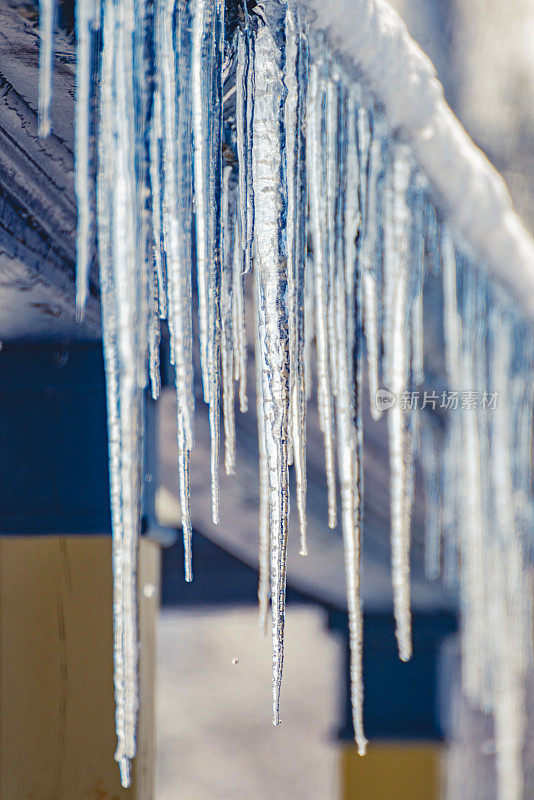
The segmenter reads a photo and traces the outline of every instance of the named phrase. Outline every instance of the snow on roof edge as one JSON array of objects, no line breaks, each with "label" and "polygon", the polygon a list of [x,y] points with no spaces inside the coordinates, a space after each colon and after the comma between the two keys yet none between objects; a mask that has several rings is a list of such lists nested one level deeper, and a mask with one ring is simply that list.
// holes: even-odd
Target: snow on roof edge
[{"label": "snow on roof edge", "polygon": [[433,64],[411,37],[403,21],[385,0],[303,0],[310,11],[313,26],[327,32],[331,43],[358,66],[383,108],[390,126],[401,131],[410,143],[415,158],[436,191],[440,209],[463,238],[482,258],[495,278],[507,287],[519,301],[530,321],[534,324],[534,241],[512,208],[510,197],[503,178],[471,139],[447,104]]}]

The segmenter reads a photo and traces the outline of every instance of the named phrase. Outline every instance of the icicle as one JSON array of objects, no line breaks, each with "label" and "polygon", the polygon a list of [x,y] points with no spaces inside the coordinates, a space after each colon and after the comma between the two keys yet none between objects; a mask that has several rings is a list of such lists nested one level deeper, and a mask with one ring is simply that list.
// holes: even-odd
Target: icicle
[{"label": "icicle", "polygon": [[375,420],[379,419],[382,413],[376,402],[379,385],[379,321],[376,270],[377,272],[379,209],[378,203],[379,175],[382,169],[383,151],[383,133],[379,122],[375,121],[373,135],[370,140],[369,124],[366,111],[360,108],[358,120],[358,137],[360,144],[361,186],[366,188],[364,197],[365,203],[363,217],[363,241],[361,251],[364,310],[364,326],[367,349],[368,377],[371,415]]},{"label": "icicle", "polygon": [[234,198],[230,190],[231,166],[225,166],[223,177],[222,210],[222,232],[223,236],[222,257],[221,302],[221,348],[223,399],[223,407],[225,438],[225,470],[228,475],[234,474],[235,466],[235,431],[234,408],[234,362],[233,339],[233,287],[234,249],[236,245],[234,241]]},{"label": "icicle", "polygon": [[437,579],[440,573],[441,553],[441,472],[439,466],[437,435],[428,416],[424,415],[422,420],[420,436],[421,440],[421,453],[420,462],[422,467],[425,496],[425,523],[424,554],[425,574],[431,580]]},{"label": "icicle", "polygon": [[415,179],[416,186],[414,190],[415,196],[412,211],[413,224],[412,241],[412,293],[414,298],[411,311],[412,331],[412,371],[413,381],[417,386],[424,382],[424,356],[423,333],[423,285],[425,258],[424,211],[424,198],[420,184],[422,180]]},{"label": "icicle", "polygon": [[[269,604],[271,591],[270,572],[270,520],[269,497],[269,476],[265,438],[265,432],[264,407],[262,381],[263,377],[262,366],[262,357],[260,335],[260,316],[258,304],[255,302],[255,354],[256,376],[256,406],[258,426],[259,466],[259,576],[258,586],[259,618],[260,629],[265,636],[267,632]],[[259,296],[259,286],[258,271],[254,272],[254,285],[255,297]]]},{"label": "icicle", "polygon": [[157,276],[153,269],[149,276],[149,313],[150,315],[148,340],[149,360],[149,373],[152,397],[155,401],[159,398],[161,390],[160,363],[160,357],[159,352],[161,339],[161,335],[159,321],[159,310],[158,293]]},{"label": "icicle", "polygon": [[[457,454],[461,447],[461,433],[460,415],[453,415],[450,420],[443,460],[443,524],[445,544],[444,578],[447,585],[453,586],[457,579],[457,524],[459,515],[458,502],[458,481],[456,463]],[[461,382],[459,363],[460,359],[460,340],[461,332],[457,306],[456,273],[456,263],[452,241],[449,231],[445,228],[441,231],[440,249],[443,279],[443,307],[446,368],[449,388],[457,392]]]},{"label": "icicle", "polygon": [[[486,626],[486,606],[484,588],[484,535],[481,468],[477,412],[466,403],[462,411],[462,426],[461,471],[459,483],[461,511],[459,530],[461,565],[463,572],[462,587],[463,601],[466,605],[464,611],[463,652],[464,689],[467,695],[484,705],[484,633]],[[475,300],[476,286],[471,269],[465,277],[462,340],[459,369],[461,382],[460,386],[464,400],[474,391],[474,361],[477,349],[476,344],[477,309]],[[448,324],[459,329],[460,323],[450,319]]]},{"label": "icicle", "polygon": [[523,794],[522,751],[524,732],[524,696],[525,644],[531,640],[531,626],[527,624],[522,630],[524,615],[521,608],[525,567],[520,540],[516,534],[512,474],[512,425],[518,422],[513,417],[509,396],[512,380],[511,347],[514,340],[508,314],[495,305],[490,311],[489,325],[490,333],[490,351],[493,369],[493,390],[497,392],[497,403],[491,412],[490,429],[491,451],[491,477],[497,562],[489,576],[496,601],[493,606],[494,613],[489,630],[497,623],[496,634],[495,719],[496,747],[500,797],[510,800],[520,800]]},{"label": "icicle", "polygon": [[123,596],[124,566],[122,551],[123,535],[121,465],[122,451],[119,390],[121,377],[120,373],[116,287],[113,270],[112,231],[113,206],[112,200],[113,164],[113,128],[112,123],[113,93],[113,40],[115,33],[115,9],[110,1],[106,7],[104,22],[104,43],[102,59],[101,88],[101,109],[105,112],[100,125],[97,205],[99,234],[98,238],[102,300],[103,345],[106,371],[106,380],[111,513],[112,521],[114,671],[117,747],[115,757],[119,764],[122,784],[128,786],[130,782],[129,761],[126,752],[125,674],[123,636],[124,620]]},{"label": "icicle", "polygon": [[91,69],[92,31],[96,26],[96,10],[91,4],[76,2],[76,85],[75,118],[75,188],[77,199],[76,289],[76,299],[77,315],[79,319],[83,318],[88,289],[92,242],[91,231],[90,135],[91,117]]},{"label": "icicle", "polygon": [[210,105],[208,91],[211,70],[210,33],[208,25],[212,22],[209,15],[210,0],[194,0],[193,9],[192,48],[192,103],[193,125],[194,204],[196,228],[196,259],[200,338],[200,352],[204,399],[206,403],[210,402],[208,359],[208,216],[209,211],[208,186],[208,173],[211,121],[209,115]]},{"label": "icicle", "polygon": [[130,761],[135,755],[138,700],[136,579],[137,549],[141,512],[140,506],[143,442],[142,424],[143,416],[142,389],[146,381],[146,351],[144,344],[147,328],[143,251],[141,240],[143,234],[141,196],[136,180],[143,171],[137,159],[137,137],[139,133],[133,109],[142,107],[133,71],[136,60],[134,33],[144,11],[142,5],[138,6],[136,15],[130,2],[117,7],[110,0],[105,6],[101,91],[101,119],[99,149],[98,206],[100,265],[102,277],[104,344],[107,376],[111,499],[113,527],[114,610],[114,643],[117,743],[116,759],[120,766],[123,786],[130,784]]},{"label": "icicle", "polygon": [[[365,754],[367,742],[363,730],[362,642],[363,636],[363,620],[360,588],[361,516],[362,518],[361,439],[354,423],[355,418],[360,429],[361,375],[358,365],[358,388],[355,387],[353,366],[354,352],[354,305],[357,304],[359,321],[361,310],[361,293],[356,300],[355,271],[356,258],[354,228],[357,166],[355,130],[350,118],[354,119],[354,108],[347,116],[347,102],[344,98],[340,105],[339,133],[336,148],[339,155],[335,181],[338,187],[335,227],[340,232],[335,241],[333,287],[335,334],[334,338],[337,383],[336,404],[338,466],[341,492],[341,518],[343,531],[349,620],[351,692],[352,712],[356,739],[360,756]],[[360,365],[360,352],[356,357]]]},{"label": "icicle", "polygon": [[220,222],[220,195],[222,175],[221,154],[222,114],[222,65],[224,42],[224,4],[222,0],[195,0],[193,17],[192,54],[193,139],[194,149],[194,185],[197,257],[197,284],[198,288],[201,349],[201,362],[205,401],[209,404],[211,444],[212,513],[213,521],[217,524],[219,515],[219,489],[218,482],[220,397],[219,378],[220,339]]},{"label": "icicle", "polygon": [[450,424],[446,436],[442,466],[442,497],[441,514],[444,545],[444,563],[443,576],[445,584],[450,588],[457,588],[458,582],[458,554],[457,531],[458,509],[457,486],[457,473],[455,457],[461,446],[461,426],[457,424]]},{"label": "icicle", "polygon": [[441,240],[441,249],[443,276],[444,318],[445,352],[449,385],[453,388],[460,385],[459,365],[460,353],[460,324],[457,307],[456,286],[456,266],[453,246],[451,236],[447,229],[443,229]]},{"label": "icicle", "polygon": [[[192,181],[190,111],[188,86],[189,38],[190,16],[185,4],[179,3],[176,31],[178,67],[182,77],[178,95],[175,76],[176,69],[173,39],[174,1],[167,0],[157,17],[156,41],[159,46],[159,80],[162,88],[164,181],[163,188],[163,234],[167,264],[169,326],[174,365],[177,402],[177,435],[179,458],[179,488],[185,559],[185,574],[187,582],[192,580],[192,568],[189,465],[193,439],[193,415],[194,411],[193,388],[191,303],[191,195]],[[178,96],[178,121],[175,111]]]},{"label": "icicle", "polygon": [[326,244],[324,234],[324,221],[326,213],[324,199],[324,187],[325,183],[324,164],[321,148],[324,132],[324,117],[325,95],[317,64],[310,65],[307,113],[307,176],[310,200],[310,207],[314,260],[318,387],[318,402],[321,427],[324,434],[328,497],[328,522],[330,529],[336,526],[336,491],[334,461],[333,422],[331,381],[328,346],[328,292]]},{"label": "icicle", "polygon": [[248,58],[247,81],[246,125],[247,135],[247,157],[248,169],[247,192],[247,229],[245,263],[245,270],[249,271],[252,258],[254,238],[255,210],[252,161],[254,112],[255,102],[255,34],[248,26],[247,34]]},{"label": "icicle", "polygon": [[257,294],[262,378],[264,431],[269,481],[273,662],[273,723],[279,724],[279,702],[283,662],[283,644],[285,600],[287,531],[289,507],[288,442],[289,390],[290,363],[285,240],[286,198],[284,151],[284,114],[285,92],[284,78],[285,50],[284,46],[285,4],[267,0],[263,7],[263,14],[266,24],[259,29],[256,40],[256,84],[252,162],[255,194],[263,199],[255,211],[255,269],[257,273]]},{"label": "icicle", "polygon": [[335,327],[336,329],[334,289],[334,276],[336,268],[337,250],[337,239],[338,235],[336,213],[339,190],[338,177],[339,155],[338,149],[339,101],[339,89],[335,79],[326,79],[325,102],[325,151],[321,157],[325,160],[326,181],[325,186],[325,218],[324,225],[325,235],[327,327],[328,354],[332,394],[336,396],[337,384],[335,377],[338,372]]},{"label": "icicle", "polygon": [[211,441],[211,481],[212,517],[214,524],[219,522],[219,436],[220,414],[220,333],[221,327],[220,310],[221,258],[221,200],[222,178],[222,112],[224,40],[224,22],[225,0],[213,0],[214,4],[212,24],[213,28],[213,61],[211,77],[210,108],[210,123],[208,189],[208,256],[207,295],[208,305],[207,364],[209,387],[209,414]]},{"label": "icicle", "polygon": [[392,574],[394,593],[394,607],[400,658],[405,661],[411,657],[410,570],[410,511],[408,507],[411,460],[411,448],[407,438],[405,421],[402,406],[402,394],[406,390],[408,378],[407,313],[407,255],[406,251],[408,215],[406,203],[406,192],[409,184],[410,170],[404,154],[399,148],[393,153],[390,168],[390,186],[387,197],[388,207],[386,216],[384,277],[385,281],[384,338],[387,384],[396,401],[388,412],[388,421],[390,452]]},{"label": "icicle", "polygon": [[[239,394],[240,412],[245,413],[248,407],[246,388],[247,382],[246,366],[247,360],[245,314],[242,266],[242,260],[239,247],[234,246],[233,267],[233,290],[232,294],[233,306],[232,316],[233,328],[234,374],[235,381],[239,381]],[[234,238],[234,242],[241,242],[239,215],[236,215]]]},{"label": "icicle", "polygon": [[[349,355],[354,352],[356,342],[358,358],[361,353],[361,341],[363,322],[363,304],[362,285],[361,250],[357,250],[356,244],[361,227],[360,195],[358,189],[360,185],[360,169],[358,145],[356,100],[353,94],[349,94],[347,102],[346,124],[347,129],[345,174],[340,174],[340,181],[346,180],[344,200],[339,209],[339,233],[338,248],[340,252],[339,259],[344,258],[346,290],[346,325],[347,347]],[[356,414],[354,398],[361,395],[362,383],[360,374],[361,362],[357,360],[357,372],[355,376],[354,360],[351,356],[348,360],[349,386],[353,387],[356,381],[356,390],[351,392],[351,416],[358,421],[361,407]]]},{"label": "icicle", "polygon": [[305,210],[306,205],[305,176],[303,172],[305,168],[305,139],[303,134],[304,112],[304,96],[307,65],[305,44],[300,37],[296,6],[290,4],[286,18],[286,86],[288,91],[285,108],[287,172],[287,260],[289,307],[290,373],[290,427],[296,476],[297,503],[300,526],[300,555],[307,555],[306,514],[306,404],[303,356],[304,318],[304,278],[306,251]]},{"label": "icicle", "polygon": [[307,211],[308,203],[306,173],[306,98],[308,78],[308,43],[305,37],[300,33],[298,43],[298,68],[297,72],[298,104],[297,181],[296,273],[296,290],[295,294],[296,314],[295,331],[296,349],[296,372],[293,396],[293,435],[295,459],[297,502],[300,527],[300,555],[307,554],[307,532],[306,509],[307,480],[306,463],[306,399],[305,324],[307,249]]},{"label": "icicle", "polygon": [[243,4],[244,28],[239,27],[237,35],[236,101],[236,128],[237,150],[239,170],[239,184],[238,188],[239,198],[240,239],[242,254],[243,271],[248,272],[250,268],[251,254],[251,242],[248,231],[248,207],[251,191],[251,161],[248,107],[251,100],[248,95],[249,85],[249,48],[250,36],[248,28],[248,14],[245,3]]},{"label": "icicle", "polygon": [[157,295],[159,316],[163,319],[167,318],[168,311],[166,270],[164,255],[162,251],[162,193],[160,177],[160,170],[162,139],[162,105],[160,81],[161,76],[158,72],[155,78],[156,86],[153,98],[152,120],[150,130],[149,150],[150,158],[150,177],[152,200],[152,221],[154,256],[154,262],[157,278]]},{"label": "icicle", "polygon": [[56,0],[39,0],[39,33],[40,37],[39,60],[39,98],[38,121],[38,135],[46,138],[50,133],[51,129],[50,110],[52,95],[54,42],[54,32],[56,12]]}]

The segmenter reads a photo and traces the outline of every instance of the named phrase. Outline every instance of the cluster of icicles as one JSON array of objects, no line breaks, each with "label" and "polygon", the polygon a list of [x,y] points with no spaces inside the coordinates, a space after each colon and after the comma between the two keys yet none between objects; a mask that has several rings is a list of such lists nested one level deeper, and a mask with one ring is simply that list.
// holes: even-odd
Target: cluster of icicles
[{"label": "cluster of icicles", "polygon": [[[324,440],[330,527],[342,516],[350,630],[353,721],[359,752],[366,752],[362,715],[362,604],[360,594],[363,472],[362,395],[364,350],[373,417],[381,415],[374,398],[379,387],[387,387],[397,400],[387,412],[390,442],[392,579],[400,658],[410,659],[410,523],[414,481],[414,456],[419,452],[427,496],[426,564],[428,576],[460,581],[465,691],[482,709],[494,712],[501,799],[521,798],[522,678],[531,658],[528,562],[532,517],[530,460],[534,345],[531,331],[438,220],[425,179],[413,165],[408,146],[395,140],[371,97],[329,50],[324,36],[303,30],[296,1],[267,0],[249,12],[246,4],[207,0],[105,0],[77,3],[76,182],[78,200],[77,303],[82,315],[95,240],[98,245],[108,403],[113,547],[117,757],[126,786],[135,752],[138,703],[136,569],[143,467],[143,394],[149,383],[155,399],[159,393],[160,320],[167,319],[176,382],[180,493],[187,581],[192,579],[189,467],[194,428],[193,295],[197,296],[202,384],[211,430],[212,519],[218,520],[220,418],[224,424],[224,465],[230,475],[235,463],[234,382],[238,381],[241,412],[246,410],[244,274],[253,271],[261,497],[260,520],[260,606],[264,617],[271,599],[273,650],[273,716],[277,724],[282,674],[290,463],[294,463],[302,554],[306,553],[306,405],[311,389],[311,352],[315,340],[318,405]],[[448,387],[458,391],[499,392],[495,410],[463,408],[447,414],[447,428],[433,415],[406,408],[399,398],[423,381],[423,283],[427,273],[443,273],[443,317]],[[52,55],[53,1],[41,0],[41,132],[47,134]],[[94,92],[90,67],[99,57],[98,114],[91,113]]]}]

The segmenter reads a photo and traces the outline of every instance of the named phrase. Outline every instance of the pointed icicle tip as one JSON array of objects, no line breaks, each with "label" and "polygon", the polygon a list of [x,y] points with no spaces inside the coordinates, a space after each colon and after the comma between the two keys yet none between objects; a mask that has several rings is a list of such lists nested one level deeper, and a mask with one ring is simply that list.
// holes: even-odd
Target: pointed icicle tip
[{"label": "pointed icicle tip", "polygon": [[357,745],[357,749],[359,756],[364,757],[367,753],[367,747],[368,741],[366,738],[362,738],[356,737],[355,740]]},{"label": "pointed icicle tip", "polygon": [[121,784],[123,788],[128,789],[131,785],[131,762],[129,758],[125,756],[120,756],[117,760],[119,765]]}]

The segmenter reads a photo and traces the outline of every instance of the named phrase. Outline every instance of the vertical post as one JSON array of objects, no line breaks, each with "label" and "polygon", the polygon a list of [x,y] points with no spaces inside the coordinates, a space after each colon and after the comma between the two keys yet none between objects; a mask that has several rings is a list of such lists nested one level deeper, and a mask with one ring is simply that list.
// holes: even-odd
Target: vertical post
[{"label": "vertical post", "polygon": [[71,800],[75,798],[151,800],[154,762],[153,701],[155,654],[155,624],[159,593],[159,546],[145,538],[140,543],[139,594],[141,709],[138,752],[131,789],[122,789],[114,756],[116,741],[114,725],[111,540],[109,509],[105,392],[101,348],[96,343],[71,346],[68,351],[52,345],[6,346],[0,354],[0,641],[0,795],[3,800]]},{"label": "vertical post", "polygon": [[364,617],[364,723],[369,742],[367,756],[359,757],[355,746],[350,709],[348,633],[347,615],[332,611],[329,620],[330,628],[342,635],[345,646],[345,664],[341,693],[342,721],[338,737],[343,740],[340,769],[340,800],[439,800],[441,788],[442,733],[439,709],[438,672],[439,651],[443,640],[456,630],[456,617],[449,612],[437,610],[433,612],[413,612],[413,633],[414,649],[412,659],[406,663],[399,661],[396,649],[394,620],[392,614],[367,612]]}]

